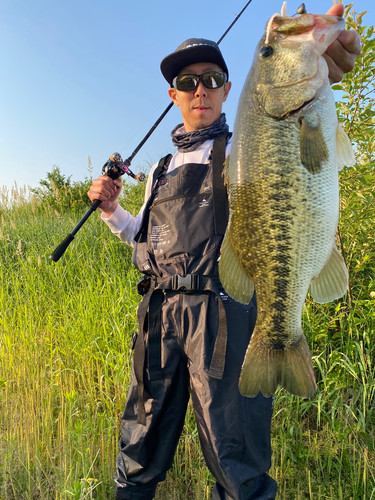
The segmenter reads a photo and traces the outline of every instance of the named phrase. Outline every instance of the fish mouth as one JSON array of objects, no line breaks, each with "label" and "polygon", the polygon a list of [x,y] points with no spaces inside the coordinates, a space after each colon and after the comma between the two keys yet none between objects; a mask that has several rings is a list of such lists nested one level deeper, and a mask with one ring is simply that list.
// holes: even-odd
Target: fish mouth
[{"label": "fish mouth", "polygon": [[287,120],[289,118],[295,119],[298,115],[300,113],[315,102],[316,100],[316,96],[311,99],[306,101],[300,106],[299,107],[285,113],[285,114],[277,116],[274,114],[267,112],[264,108],[264,113],[268,116],[279,121]]},{"label": "fish mouth", "polygon": [[302,111],[306,111],[306,108],[308,108],[312,105],[318,100],[319,100],[322,94],[322,88],[320,88],[312,98],[307,100],[300,106],[292,110],[282,117],[284,119],[291,116],[291,117],[295,117],[297,115]]},{"label": "fish mouth", "polygon": [[281,44],[292,44],[296,42],[300,43],[304,40],[313,44],[315,49],[320,56],[324,53],[327,47],[331,45],[345,27],[345,19],[339,16],[323,15],[305,14],[298,17],[275,17],[272,23],[271,32],[277,38]]}]

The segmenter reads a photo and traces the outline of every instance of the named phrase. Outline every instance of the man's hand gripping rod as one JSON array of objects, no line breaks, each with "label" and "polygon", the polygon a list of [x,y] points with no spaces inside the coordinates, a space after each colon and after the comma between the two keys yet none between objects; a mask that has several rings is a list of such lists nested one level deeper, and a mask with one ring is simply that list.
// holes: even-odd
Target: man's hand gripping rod
[{"label": "man's hand gripping rod", "polygon": [[[119,153],[114,153],[102,167],[102,175],[106,175],[114,180],[120,177],[125,173],[138,181],[143,182],[146,177],[144,173],[135,174],[130,170],[131,158],[136,155],[133,153],[131,157],[124,161]],[[95,200],[91,205],[89,209],[76,226],[53,252],[49,257],[49,258],[55,262],[59,260],[66,250],[69,245],[73,240],[75,235],[93,212],[97,209],[101,202],[101,200]]]},{"label": "man's hand gripping rod", "polygon": [[[129,169],[130,164],[134,157],[172,107],[174,103],[170,103],[134,151],[129,158],[123,161],[119,153],[114,153],[104,165],[102,169],[102,175],[107,175],[113,179],[119,178],[121,176],[125,173],[135,179],[142,182],[145,180],[145,173],[140,173],[136,175]],[[89,217],[97,208],[100,204],[102,200],[96,200],[92,204],[89,209],[74,229],[67,236],[57,248],[53,252],[49,257],[52,261],[57,262],[64,253],[69,245],[73,240],[75,235]],[[235,16],[234,20],[217,42],[219,44],[238,20],[252,0],[249,0],[239,14]]]}]

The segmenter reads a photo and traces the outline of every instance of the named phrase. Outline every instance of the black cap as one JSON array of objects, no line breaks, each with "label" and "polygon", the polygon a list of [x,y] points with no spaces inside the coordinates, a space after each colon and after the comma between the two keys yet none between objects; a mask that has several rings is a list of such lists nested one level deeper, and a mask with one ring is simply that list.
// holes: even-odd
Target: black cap
[{"label": "black cap", "polygon": [[174,52],[165,57],[162,61],[160,66],[162,74],[169,84],[172,85],[173,80],[184,67],[201,62],[209,62],[214,63],[221,67],[229,80],[229,74],[228,69],[217,43],[213,41],[200,38],[190,38],[182,43]]}]

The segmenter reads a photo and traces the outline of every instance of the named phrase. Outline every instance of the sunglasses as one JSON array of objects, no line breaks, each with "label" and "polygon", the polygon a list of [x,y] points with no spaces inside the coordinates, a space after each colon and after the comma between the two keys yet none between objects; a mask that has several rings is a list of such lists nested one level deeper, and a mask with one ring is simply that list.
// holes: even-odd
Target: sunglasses
[{"label": "sunglasses", "polygon": [[198,86],[200,80],[207,89],[214,89],[222,87],[227,81],[227,77],[225,73],[220,71],[211,71],[200,75],[187,74],[181,75],[175,77],[172,82],[172,86],[178,90],[181,91],[187,92],[195,90]]}]

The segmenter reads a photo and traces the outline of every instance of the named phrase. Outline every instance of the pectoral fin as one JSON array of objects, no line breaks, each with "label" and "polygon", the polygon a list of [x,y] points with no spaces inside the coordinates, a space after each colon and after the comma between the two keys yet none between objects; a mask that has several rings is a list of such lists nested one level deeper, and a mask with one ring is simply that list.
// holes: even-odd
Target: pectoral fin
[{"label": "pectoral fin", "polygon": [[327,147],[321,128],[319,116],[313,112],[304,116],[300,120],[301,125],[300,132],[300,141],[299,139],[300,155],[301,161],[305,168],[312,174],[316,174],[321,172],[323,163],[327,162],[329,156]]},{"label": "pectoral fin", "polygon": [[347,290],[349,277],[347,269],[343,258],[334,244],[331,255],[327,262],[318,276],[312,280],[310,290],[314,300],[319,303],[324,303],[333,301],[343,296]]},{"label": "pectoral fin", "polygon": [[348,136],[342,127],[338,124],[336,134],[336,161],[338,170],[341,170],[343,167],[345,165],[349,167],[353,166],[356,162],[353,149],[350,140]]},{"label": "pectoral fin", "polygon": [[228,234],[228,230],[227,229],[221,249],[221,255],[219,263],[219,277],[226,292],[235,300],[243,304],[248,304],[253,296],[254,290],[254,285],[252,279],[247,276],[244,270],[240,266],[230,245]]}]

